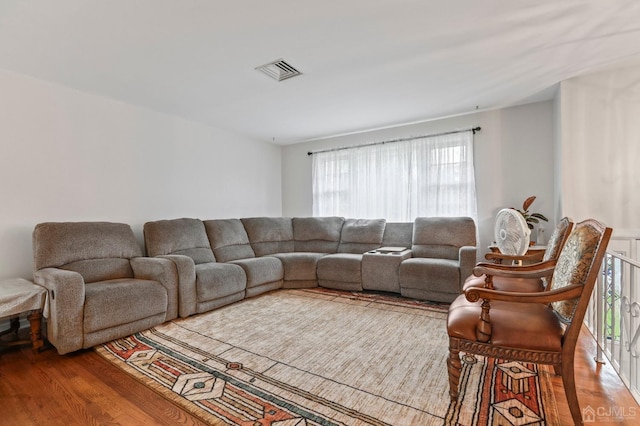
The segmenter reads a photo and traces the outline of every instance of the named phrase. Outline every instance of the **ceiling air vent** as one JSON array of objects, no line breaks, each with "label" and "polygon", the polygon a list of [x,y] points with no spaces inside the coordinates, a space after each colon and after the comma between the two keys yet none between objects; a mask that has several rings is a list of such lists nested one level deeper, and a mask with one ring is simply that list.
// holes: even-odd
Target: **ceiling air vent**
[{"label": "ceiling air vent", "polygon": [[256,68],[255,69],[262,72],[277,81],[281,81],[303,74],[282,59],[278,60],[274,61]]}]

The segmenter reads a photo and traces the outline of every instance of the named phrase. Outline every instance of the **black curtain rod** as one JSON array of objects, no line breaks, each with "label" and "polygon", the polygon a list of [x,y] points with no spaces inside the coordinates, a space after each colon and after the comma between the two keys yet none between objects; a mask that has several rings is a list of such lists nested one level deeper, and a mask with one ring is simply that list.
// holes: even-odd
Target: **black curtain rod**
[{"label": "black curtain rod", "polygon": [[371,146],[382,144],[406,141],[423,138],[440,136],[470,131],[475,135],[476,132],[481,130],[481,127],[478,127],[467,129],[451,131],[439,133],[408,137],[393,139],[384,141],[365,144],[351,146],[349,147],[342,147],[330,149],[314,151],[310,151],[307,153],[309,157],[314,154],[319,153],[329,152],[362,147]]}]

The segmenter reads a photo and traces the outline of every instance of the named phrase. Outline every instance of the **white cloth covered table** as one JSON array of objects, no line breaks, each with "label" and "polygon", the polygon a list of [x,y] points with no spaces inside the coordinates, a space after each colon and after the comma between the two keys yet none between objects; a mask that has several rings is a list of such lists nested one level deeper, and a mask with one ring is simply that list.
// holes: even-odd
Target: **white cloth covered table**
[{"label": "white cloth covered table", "polygon": [[[41,327],[42,311],[47,308],[46,298],[48,293],[45,288],[37,285],[27,280],[19,278],[0,281],[0,318],[10,317],[10,326],[7,330],[0,332],[0,336],[11,334],[15,334],[16,339],[8,341],[4,340],[0,340],[0,347],[18,345],[31,342],[32,350],[36,353],[42,348],[44,343],[41,334]],[[19,315],[23,313],[28,313],[27,318],[30,324],[30,340],[17,338],[20,325]]]},{"label": "white cloth covered table", "polygon": [[35,310],[43,310],[45,306],[46,289],[22,278],[18,278],[0,281],[0,318],[8,317]]}]

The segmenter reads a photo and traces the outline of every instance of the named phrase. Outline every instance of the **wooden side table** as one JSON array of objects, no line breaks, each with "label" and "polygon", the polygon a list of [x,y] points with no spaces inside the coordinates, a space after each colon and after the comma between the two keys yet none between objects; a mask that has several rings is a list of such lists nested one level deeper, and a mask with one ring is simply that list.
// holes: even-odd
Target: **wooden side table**
[{"label": "wooden side table", "polygon": [[[30,343],[34,352],[38,352],[43,345],[41,333],[41,328],[42,310],[44,309],[46,294],[46,289],[31,282],[24,279],[18,278],[0,281],[0,318],[10,317],[10,326],[7,330],[0,332],[0,337],[9,334],[14,334],[16,338],[13,340],[8,340],[0,339],[0,346],[9,346]],[[30,323],[30,340],[21,340],[17,338],[19,327],[19,315],[27,312],[29,313],[27,317]]]},{"label": "wooden side table", "polygon": [[[534,263],[542,261],[542,258],[547,248],[547,245],[532,245],[527,250],[527,252],[523,256],[531,258],[529,259],[524,258],[520,260],[514,260],[511,262],[515,265],[520,265]],[[501,253],[497,245],[493,244],[488,247],[491,253],[501,254]],[[502,259],[494,259],[493,262],[496,263],[502,263]],[[489,260],[489,258],[486,259]]]}]

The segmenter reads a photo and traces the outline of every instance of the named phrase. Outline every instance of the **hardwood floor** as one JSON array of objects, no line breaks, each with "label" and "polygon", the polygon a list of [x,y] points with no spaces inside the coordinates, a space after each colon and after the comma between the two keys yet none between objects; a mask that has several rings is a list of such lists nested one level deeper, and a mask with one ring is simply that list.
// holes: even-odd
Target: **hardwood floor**
[{"label": "hardwood floor", "polygon": [[[583,326],[576,349],[575,360],[575,375],[577,392],[583,414],[589,405],[595,412],[595,424],[640,425],[640,407],[608,361],[604,364],[595,363],[596,347],[596,342],[588,330]],[[567,402],[565,397],[561,378],[555,375],[552,380],[561,420],[563,425],[569,425],[573,424]]]},{"label": "hardwood floor", "polygon": [[[35,356],[28,347],[20,347],[0,351],[0,425],[150,425],[204,425],[201,421],[182,410],[107,362],[91,350],[60,356],[51,346]],[[582,408],[589,406],[595,409],[597,424],[609,423],[633,425],[640,424],[640,408],[609,364],[601,365],[594,362],[595,344],[589,332],[583,329],[580,338],[576,355],[576,378],[580,403]],[[564,395],[561,379],[554,376],[553,383],[562,423],[568,425],[572,424],[570,412]],[[620,413],[626,417],[619,418]]]},{"label": "hardwood floor", "polygon": [[54,348],[50,347],[35,356],[29,347],[0,351],[0,425],[155,425],[201,425],[205,424],[138,382],[107,362],[92,350],[81,351],[63,356],[58,355]]}]

